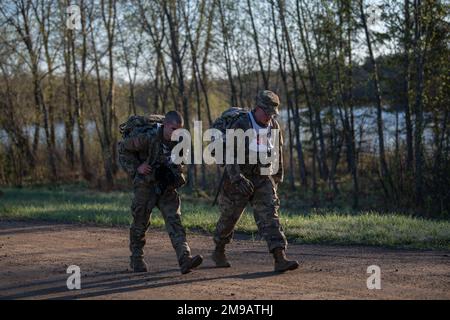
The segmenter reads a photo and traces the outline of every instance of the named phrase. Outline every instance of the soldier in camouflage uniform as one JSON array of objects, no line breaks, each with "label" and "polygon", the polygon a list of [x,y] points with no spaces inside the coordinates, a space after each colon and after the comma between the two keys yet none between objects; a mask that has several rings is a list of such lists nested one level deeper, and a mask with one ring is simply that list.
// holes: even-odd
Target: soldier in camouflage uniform
[{"label": "soldier in camouflage uniform", "polygon": [[[254,216],[259,232],[267,242],[269,251],[275,258],[275,271],[282,272],[295,269],[299,266],[298,261],[291,261],[287,259],[285,253],[287,242],[278,216],[279,204],[279,199],[277,195],[277,185],[283,181],[283,168],[282,145],[283,141],[280,129],[279,154],[279,171],[274,175],[261,175],[259,164],[226,164],[224,180],[219,195],[218,201],[221,214],[214,233],[215,250],[211,256],[217,267],[227,267],[231,266],[225,254],[225,245],[231,242],[234,228],[248,203],[252,205],[254,212]],[[270,91],[266,90],[258,93],[255,103],[255,107],[251,112],[252,119],[249,114],[242,114],[230,128],[248,130],[255,125],[262,128],[270,128],[279,129],[279,123],[272,117],[278,113],[279,99],[277,95]],[[244,146],[247,150],[250,143],[246,142]]]},{"label": "soldier in camouflage uniform", "polygon": [[[165,225],[176,253],[181,270],[184,275],[202,263],[203,258],[199,255],[192,258],[186,238],[185,230],[181,223],[180,200],[176,188],[184,184],[184,180],[181,166],[174,165],[171,160],[171,151],[176,142],[170,141],[171,133],[183,126],[183,118],[177,111],[171,111],[166,114],[163,124],[156,126],[154,131],[122,140],[119,145],[122,156],[121,162],[128,173],[133,179],[134,196],[131,208],[133,219],[130,229],[130,265],[134,272],[147,272],[147,266],[143,258],[143,248],[146,242],[145,237],[146,232],[149,227],[152,210],[155,206],[159,208],[165,221]],[[162,167],[171,175],[161,174]],[[165,164],[171,165],[168,172]]]}]

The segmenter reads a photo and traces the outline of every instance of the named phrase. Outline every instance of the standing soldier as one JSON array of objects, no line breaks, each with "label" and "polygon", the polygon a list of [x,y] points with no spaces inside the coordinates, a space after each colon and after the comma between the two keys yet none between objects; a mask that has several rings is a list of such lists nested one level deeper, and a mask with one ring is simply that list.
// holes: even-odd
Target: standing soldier
[{"label": "standing soldier", "polygon": [[[227,267],[231,266],[225,254],[225,245],[231,242],[234,228],[241,216],[246,206],[250,202],[254,211],[254,217],[259,231],[266,241],[268,245],[269,252],[273,254],[275,262],[275,271],[282,272],[298,268],[299,262],[286,259],[285,253],[287,242],[278,216],[279,200],[277,193],[278,184],[282,182],[283,178],[282,136],[280,130],[279,143],[274,145],[278,148],[279,170],[273,175],[261,175],[261,164],[248,164],[249,141],[245,143],[246,159],[245,165],[235,163],[225,165],[223,183],[220,190],[218,201],[221,215],[217,223],[214,235],[215,248],[212,257],[217,267]],[[279,98],[275,93],[267,90],[258,93],[255,103],[255,108],[250,112],[241,114],[235,122],[231,125],[230,129],[242,129],[244,132],[249,129],[253,129],[258,133],[260,129],[268,133],[272,129],[279,129],[280,127],[274,116],[278,114]],[[258,142],[261,137],[257,136]]]},{"label": "standing soldier", "polygon": [[[171,140],[171,136],[174,131],[183,127],[183,119],[179,112],[171,111],[165,115],[164,119],[154,123],[149,122],[147,118],[134,116],[121,126],[121,130],[128,126],[130,131],[135,130],[139,133],[126,137],[119,143],[119,160],[122,166],[133,179],[134,196],[131,207],[133,219],[130,229],[130,266],[134,272],[147,272],[147,266],[143,258],[143,248],[146,242],[145,235],[150,223],[152,208],[158,207],[164,219],[167,230],[176,253],[182,274],[188,273],[202,263],[203,258],[199,255],[192,257],[186,238],[185,230],[181,223],[180,198],[176,190],[185,183],[181,166],[173,164],[171,157],[172,148],[176,143]],[[140,132],[134,127],[143,128]]]}]

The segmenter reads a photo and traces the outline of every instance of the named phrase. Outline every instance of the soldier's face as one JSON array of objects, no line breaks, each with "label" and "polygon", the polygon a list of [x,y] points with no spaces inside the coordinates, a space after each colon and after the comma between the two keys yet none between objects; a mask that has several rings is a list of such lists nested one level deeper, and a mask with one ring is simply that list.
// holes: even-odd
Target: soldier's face
[{"label": "soldier's face", "polygon": [[255,111],[255,115],[256,121],[266,126],[269,125],[270,122],[272,118],[272,116],[266,113],[262,108],[258,107],[256,107]]},{"label": "soldier's face", "polygon": [[164,122],[164,128],[163,132],[164,138],[166,141],[170,141],[171,139],[172,134],[174,131],[183,127],[182,125],[175,122]]}]

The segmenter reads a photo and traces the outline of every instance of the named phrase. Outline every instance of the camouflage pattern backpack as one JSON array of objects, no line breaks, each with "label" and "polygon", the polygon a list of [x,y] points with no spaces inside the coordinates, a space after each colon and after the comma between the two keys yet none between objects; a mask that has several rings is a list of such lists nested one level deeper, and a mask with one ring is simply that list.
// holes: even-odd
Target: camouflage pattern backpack
[{"label": "camouflage pattern backpack", "polygon": [[157,124],[162,124],[164,120],[164,115],[159,115],[154,114],[147,117],[135,115],[129,117],[126,122],[122,123],[119,127],[119,129],[123,139],[136,136],[142,133],[145,133],[149,131],[154,130],[157,126]]},{"label": "camouflage pattern backpack", "polygon": [[[231,107],[223,112],[213,123],[211,127],[220,130],[222,133],[222,138],[224,145],[224,151],[225,149],[226,139],[226,130],[231,128],[234,123],[239,119],[244,116],[248,115],[249,111],[243,108],[235,107]],[[225,156],[225,152],[224,153],[224,158]],[[225,159],[222,160],[225,161]]]},{"label": "camouflage pattern backpack", "polygon": [[220,130],[223,134],[223,137],[225,137],[226,130],[231,128],[231,127],[238,119],[244,115],[247,115],[249,111],[245,109],[237,107],[231,107],[223,112],[220,117],[216,119],[212,125],[212,129],[213,128]]},{"label": "camouflage pattern backpack", "polygon": [[158,115],[155,114],[147,116],[140,116],[134,115],[129,117],[127,121],[121,124],[120,124],[119,128],[122,139],[119,143],[118,154],[118,159],[121,166],[125,171],[129,172],[129,162],[135,158],[135,155],[130,153],[120,146],[122,140],[142,134],[155,134],[159,125],[163,123],[164,119],[164,115]]}]

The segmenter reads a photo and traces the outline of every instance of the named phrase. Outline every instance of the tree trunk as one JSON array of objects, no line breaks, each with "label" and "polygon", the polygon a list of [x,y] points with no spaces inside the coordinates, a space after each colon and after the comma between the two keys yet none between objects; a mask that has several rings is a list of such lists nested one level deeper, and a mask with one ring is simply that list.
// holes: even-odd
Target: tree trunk
[{"label": "tree trunk", "polygon": [[[364,30],[366,41],[367,46],[369,53],[370,64],[371,70],[371,77],[374,84],[374,88],[376,101],[377,113],[377,124],[379,144],[379,159],[381,174],[382,179],[386,179],[392,189],[392,182],[389,171],[387,163],[385,154],[384,131],[384,127],[382,113],[382,106],[381,91],[379,83],[378,68],[374,55],[369,31],[368,29],[366,15],[364,11],[364,5],[363,0],[359,0],[360,15]],[[391,197],[390,191],[387,195],[387,197]]]},{"label": "tree trunk", "polygon": [[258,62],[260,69],[261,74],[263,79],[263,83],[264,89],[269,89],[269,85],[268,78],[265,72],[261,55],[258,37],[258,32],[256,28],[252,11],[252,6],[250,0],[247,0],[247,4],[248,14],[249,14],[253,32],[252,35],[254,41],[257,54]]},{"label": "tree trunk", "polygon": [[222,0],[217,0],[220,16],[221,27],[223,42],[223,46],[224,50],[223,50],[225,61],[227,74],[231,92],[231,106],[235,107],[238,106],[237,91],[233,80],[231,60],[231,56],[229,46],[229,37],[225,20],[224,11],[222,5]]},{"label": "tree trunk", "polygon": [[415,22],[414,33],[414,50],[416,69],[416,77],[415,100],[414,106],[415,120],[414,145],[415,157],[415,202],[418,209],[422,208],[424,203],[423,190],[423,141],[422,143],[423,135],[423,104],[424,74],[424,54],[421,49],[422,43],[421,36],[422,38],[422,18],[421,13],[422,7],[421,0],[414,0],[414,18]]},{"label": "tree trunk", "polygon": [[414,158],[413,149],[413,127],[411,117],[411,109],[409,96],[410,86],[410,45],[411,41],[410,30],[411,26],[410,15],[410,11],[409,4],[410,0],[404,0],[404,13],[405,17],[404,26],[404,37],[403,41],[404,51],[404,65],[403,63],[404,71],[404,87],[405,119],[406,131],[407,153],[406,165],[408,172],[411,172]]},{"label": "tree trunk", "polygon": [[[303,187],[307,189],[307,174],[303,151],[302,143],[300,137],[300,121],[298,99],[298,87],[296,81],[295,73],[295,69],[293,63],[292,53],[288,42],[287,48],[291,69],[293,79],[294,83],[294,93],[296,102],[295,107],[295,111],[292,105],[292,101],[288,95],[289,89],[287,79],[287,73],[282,73],[283,82],[285,86],[285,91],[287,95],[288,105],[293,115],[295,127],[296,144],[296,148],[299,165],[299,170],[301,182]],[[288,40],[288,35],[286,25],[284,21],[284,3],[280,0],[278,2],[280,18],[283,32],[287,42]],[[271,2],[272,19],[274,27],[274,31],[275,39],[277,44],[277,48],[280,48],[277,32],[274,3]],[[278,54],[280,65],[282,59],[281,54],[279,49]]]}]

